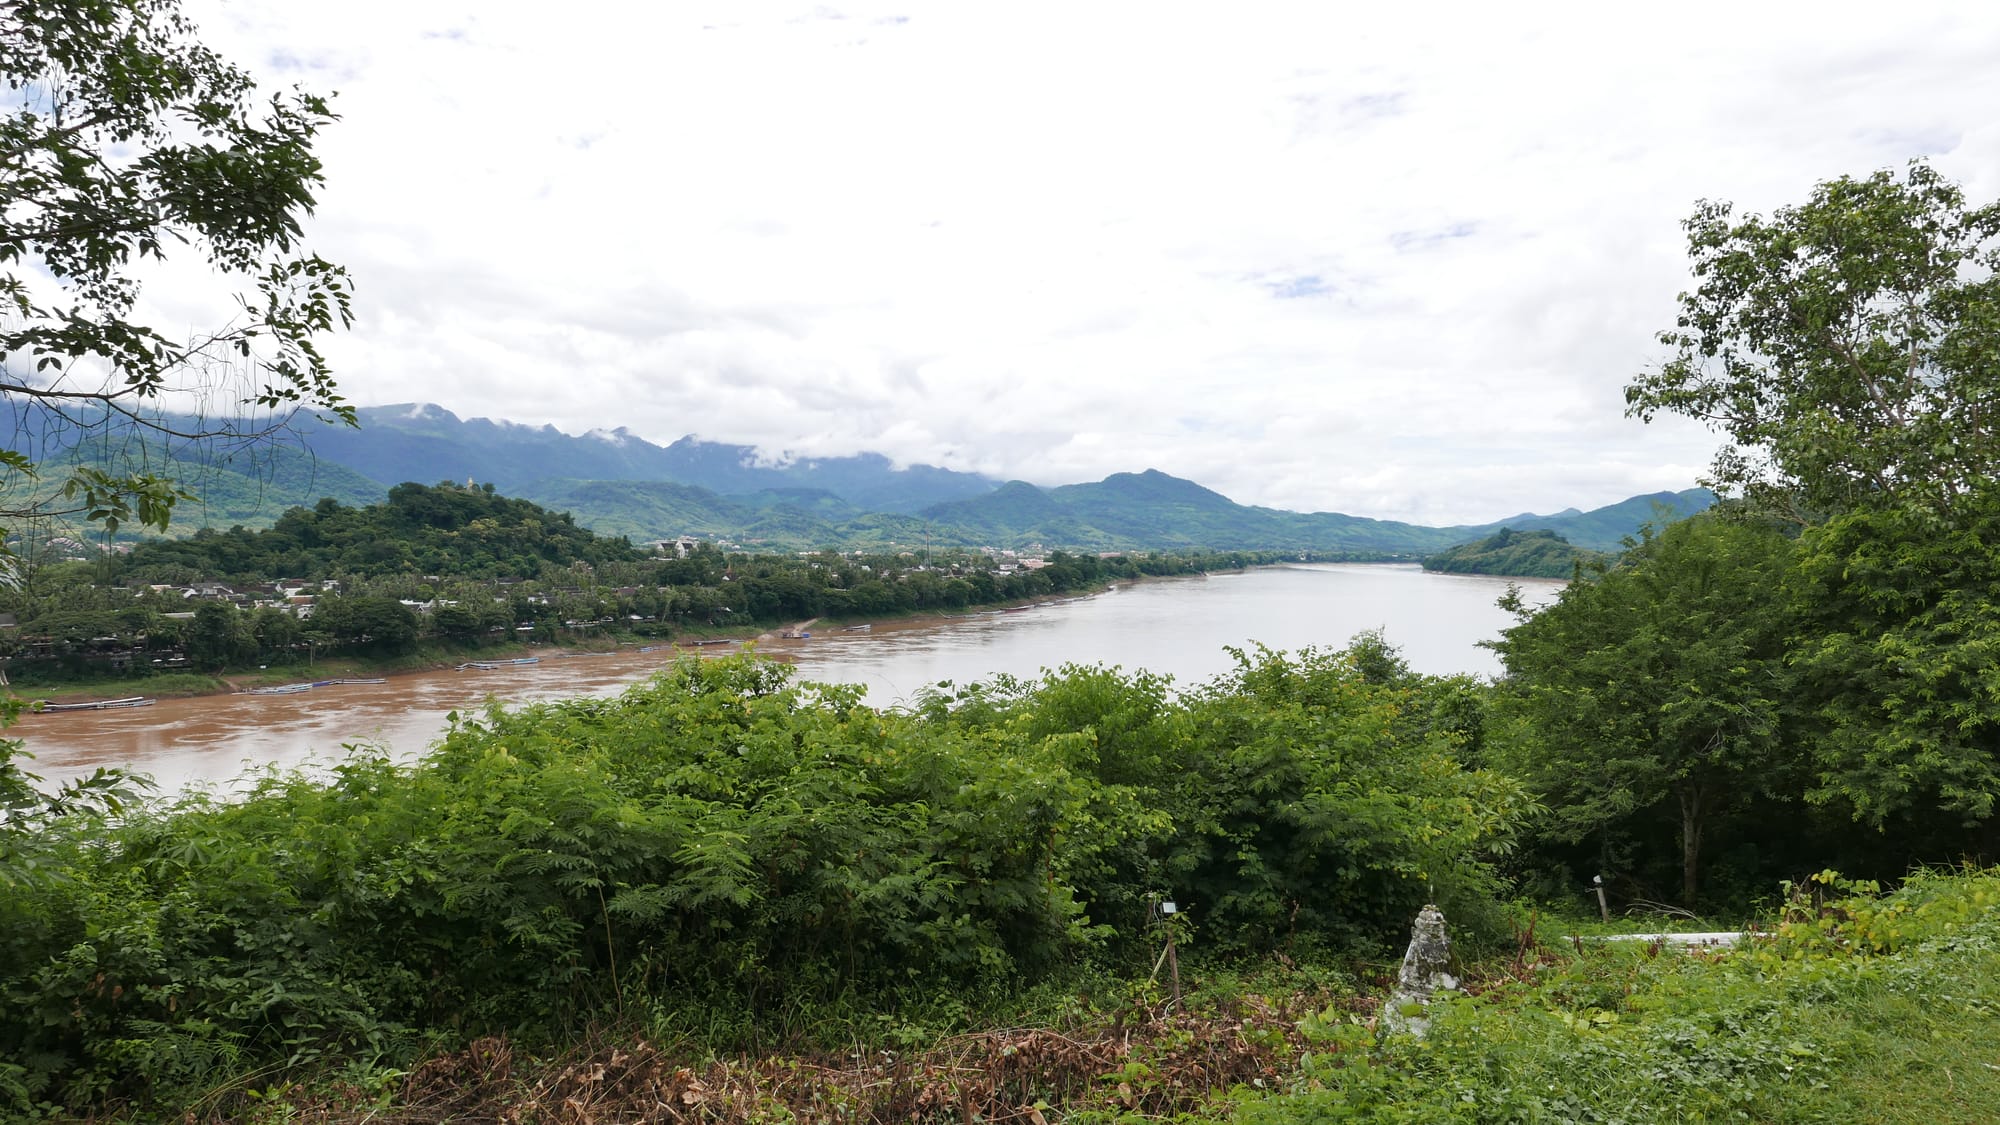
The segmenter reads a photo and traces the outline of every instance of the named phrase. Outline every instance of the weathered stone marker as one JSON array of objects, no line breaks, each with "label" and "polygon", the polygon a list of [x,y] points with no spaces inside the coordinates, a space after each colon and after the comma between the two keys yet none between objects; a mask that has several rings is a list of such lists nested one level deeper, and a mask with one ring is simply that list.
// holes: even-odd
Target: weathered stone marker
[{"label": "weathered stone marker", "polygon": [[1395,989],[1383,1005],[1378,1027],[1383,1034],[1407,1033],[1420,1038],[1428,1031],[1429,1022],[1425,1015],[1428,1003],[1437,991],[1457,991],[1459,981],[1449,973],[1450,947],[1443,914],[1435,905],[1426,904],[1418,914]]}]

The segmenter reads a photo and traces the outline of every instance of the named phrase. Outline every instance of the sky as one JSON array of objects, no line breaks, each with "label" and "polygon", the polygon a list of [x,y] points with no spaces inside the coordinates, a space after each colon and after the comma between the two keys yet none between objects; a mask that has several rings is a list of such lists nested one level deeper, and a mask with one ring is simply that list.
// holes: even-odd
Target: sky
[{"label": "sky", "polygon": [[[347,398],[360,406],[412,402],[581,433],[618,427],[663,445],[685,434],[755,446],[766,459],[876,453],[1050,486],[1152,467],[1198,481],[1242,503],[1445,524],[1600,504],[1696,482],[1718,441],[1694,423],[1626,419],[1622,387],[1665,355],[1657,340],[1688,280],[1681,222],[1704,197],[1760,212],[1804,200],[1818,181],[1927,159],[1981,202],[2000,194],[2000,4],[1463,5],[994,3],[342,3],[186,1],[206,41],[269,85],[332,91],[342,120],[319,138],[327,179],[306,242],[354,274],[358,323],[325,345]],[[198,323],[203,287],[195,280],[148,290],[157,315]]]}]

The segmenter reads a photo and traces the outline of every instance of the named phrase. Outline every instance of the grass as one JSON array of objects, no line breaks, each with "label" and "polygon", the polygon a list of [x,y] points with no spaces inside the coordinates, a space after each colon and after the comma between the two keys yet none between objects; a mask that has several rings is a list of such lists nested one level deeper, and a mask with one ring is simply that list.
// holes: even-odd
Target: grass
[{"label": "grass", "polygon": [[36,684],[18,684],[13,687],[15,693],[27,699],[45,699],[56,702],[119,698],[138,695],[157,697],[173,697],[209,694],[229,690],[228,684],[221,676],[191,672],[173,672],[152,675],[97,679],[60,685]]},{"label": "grass", "polygon": [[2000,1118],[2000,872],[1922,874],[1880,900],[1861,887],[1840,898],[1808,893],[1794,900],[1773,938],[1727,954],[1687,954],[1628,946],[1595,946],[1523,961],[1519,972],[1488,979],[1476,995],[1438,1006],[1430,1037],[1358,1046],[1339,1021],[1324,1022],[1315,1036],[1327,1049],[1307,1051],[1283,1096],[1261,1097],[1241,1107],[1234,1120],[1259,1125],[1335,1120],[1367,1122],[1863,1122],[1971,1125]]}]

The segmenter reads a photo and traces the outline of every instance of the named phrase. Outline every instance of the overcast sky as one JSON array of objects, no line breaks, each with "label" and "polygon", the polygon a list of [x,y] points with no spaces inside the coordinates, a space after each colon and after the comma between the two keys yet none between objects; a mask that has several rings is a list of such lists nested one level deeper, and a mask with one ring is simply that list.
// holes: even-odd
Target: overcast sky
[{"label": "overcast sky", "polygon": [[1595,504],[1694,483],[1716,442],[1697,426],[1625,419],[1622,385],[1654,362],[1687,273],[1679,223],[1704,196],[1760,211],[1804,199],[1816,181],[1927,158],[1981,201],[2000,195],[2000,4],[1477,5],[962,3],[956,4],[188,2],[208,41],[267,82],[335,92],[342,119],[319,144],[328,172],[310,247],[350,267],[359,288],[358,325],[328,345],[345,393],[358,405],[434,401],[462,415],[753,444],[771,456],[879,453],[1050,485],[1156,466],[1247,503],[1444,523]]}]

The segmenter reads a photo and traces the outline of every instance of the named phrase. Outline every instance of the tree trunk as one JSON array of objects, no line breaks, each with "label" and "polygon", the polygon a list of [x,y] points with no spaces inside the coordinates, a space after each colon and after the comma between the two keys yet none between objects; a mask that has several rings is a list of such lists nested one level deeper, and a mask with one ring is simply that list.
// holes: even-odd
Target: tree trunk
[{"label": "tree trunk", "polygon": [[1702,794],[1700,788],[1691,786],[1677,791],[1681,813],[1681,835],[1683,872],[1682,905],[1691,912],[1695,908],[1698,885],[1697,878],[1702,832]]}]

